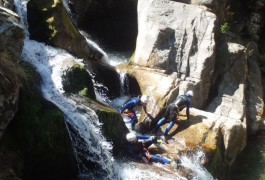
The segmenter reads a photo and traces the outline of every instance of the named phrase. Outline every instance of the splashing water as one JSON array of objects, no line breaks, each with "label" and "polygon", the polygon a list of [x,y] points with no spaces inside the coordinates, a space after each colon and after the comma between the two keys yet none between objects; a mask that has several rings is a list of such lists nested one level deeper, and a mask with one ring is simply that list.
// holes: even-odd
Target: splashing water
[{"label": "splashing water", "polygon": [[186,168],[191,170],[192,174],[194,174],[192,178],[192,180],[214,180],[214,179],[210,173],[202,166],[205,155],[203,151],[199,149],[196,150],[196,151],[188,155],[186,155],[180,156],[180,161],[181,161],[180,165]]},{"label": "splashing water", "polygon": [[102,103],[106,105],[109,105],[111,102],[107,95],[107,93],[109,90],[108,88],[101,83],[96,81],[95,79],[95,75],[94,74],[89,72],[89,73],[92,78],[92,80],[93,84],[96,97],[97,100]]},{"label": "splashing water", "polygon": [[108,60],[109,64],[113,66],[117,66],[119,65],[128,63],[130,55],[133,53],[129,52],[122,52],[124,53],[118,52],[120,53],[114,52],[108,52]]}]

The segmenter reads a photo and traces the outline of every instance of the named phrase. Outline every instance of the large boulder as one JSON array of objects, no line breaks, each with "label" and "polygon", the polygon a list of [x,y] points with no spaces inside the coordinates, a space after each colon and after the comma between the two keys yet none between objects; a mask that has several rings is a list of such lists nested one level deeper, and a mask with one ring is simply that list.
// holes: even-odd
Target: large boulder
[{"label": "large boulder", "polygon": [[25,75],[23,69],[19,66],[20,55],[22,51],[24,36],[24,32],[22,27],[19,21],[20,20],[17,14],[7,9],[0,6],[0,22],[1,26],[0,27],[0,55],[1,59],[0,64],[0,139],[3,132],[17,111],[19,90],[20,85],[22,80]]},{"label": "large boulder", "polygon": [[[25,91],[29,89],[24,89],[20,96],[19,109],[16,115],[9,125],[0,143],[0,169],[6,167],[14,170],[19,177],[23,179],[74,179],[77,175],[77,169],[74,155],[63,113],[53,104],[33,92]],[[0,175],[5,172],[0,171]]]},{"label": "large boulder", "polygon": [[93,63],[85,62],[86,68],[94,77],[93,78],[95,82],[94,85],[95,89],[103,96],[108,99],[112,99],[117,97],[120,96],[121,89],[121,84],[120,75],[112,66],[105,64],[100,63],[96,63],[92,62]]},{"label": "large boulder", "polygon": [[218,85],[218,92],[217,96],[213,99],[206,109],[207,111],[214,112],[217,114],[229,117],[234,119],[238,119],[243,121],[246,116],[245,113],[246,103],[245,96],[246,90],[245,92],[247,81],[247,75],[248,71],[247,66],[247,57],[244,51],[244,46],[237,44],[233,43],[229,43],[221,47],[223,53],[218,59],[217,65],[215,70],[220,73],[217,81]]},{"label": "large boulder", "polygon": [[8,9],[12,10],[13,9],[14,1],[15,0],[1,0],[0,3],[0,5]]},{"label": "large boulder", "polygon": [[48,0],[42,1],[34,0],[30,0],[28,4],[28,19],[30,38],[64,49],[68,51],[78,57],[90,60],[103,61],[103,56],[102,52],[97,49],[94,45],[90,44],[87,40],[78,30],[72,21],[65,8],[63,4],[62,0],[56,1]]},{"label": "large boulder", "polygon": [[95,99],[96,97],[94,90],[92,79],[92,78],[84,67],[85,66],[76,63],[76,65],[74,62],[74,65],[68,68],[63,71],[62,80],[63,89],[68,93],[80,94],[86,97],[91,97],[89,98]]},{"label": "large boulder", "polygon": [[164,70],[163,74],[168,74],[177,73],[177,76],[180,80],[180,92],[182,93],[189,88],[194,90],[195,92],[193,103],[193,107],[201,108],[206,102],[210,90],[212,75],[214,71],[215,55],[214,26],[216,18],[214,14],[207,11],[202,7],[195,6],[171,1],[164,1],[152,0],[144,1],[140,0],[138,3],[138,34],[135,55],[130,64],[151,68],[153,69]]},{"label": "large boulder", "polygon": [[135,68],[130,66],[127,69],[128,73],[135,77],[139,85],[140,89],[142,93],[150,96],[150,103],[148,103],[148,107],[147,110],[155,116],[159,113],[164,106],[167,105],[168,102],[172,102],[177,96],[179,92],[179,80],[176,73],[169,75],[164,74],[158,71],[147,68],[139,67]]},{"label": "large boulder", "polygon": [[102,133],[107,140],[112,143],[113,147],[113,152],[115,155],[119,154],[124,151],[126,151],[127,150],[123,148],[125,143],[126,143],[126,138],[125,140],[126,135],[129,131],[124,122],[119,112],[99,102],[92,100],[88,98],[81,97],[77,95],[72,95],[68,97],[70,98],[76,103],[77,109],[89,114],[91,111],[91,109],[96,113],[100,123],[102,124]]}]

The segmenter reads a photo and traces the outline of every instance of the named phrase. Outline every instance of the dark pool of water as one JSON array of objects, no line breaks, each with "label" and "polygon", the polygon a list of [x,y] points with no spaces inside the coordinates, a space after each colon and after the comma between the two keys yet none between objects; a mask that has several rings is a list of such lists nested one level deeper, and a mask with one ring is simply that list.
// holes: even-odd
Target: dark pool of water
[{"label": "dark pool of water", "polygon": [[246,147],[242,154],[237,161],[235,167],[232,171],[229,178],[231,180],[265,180],[265,132],[261,132],[263,133],[260,133],[256,136],[252,136],[248,138],[248,142]]}]

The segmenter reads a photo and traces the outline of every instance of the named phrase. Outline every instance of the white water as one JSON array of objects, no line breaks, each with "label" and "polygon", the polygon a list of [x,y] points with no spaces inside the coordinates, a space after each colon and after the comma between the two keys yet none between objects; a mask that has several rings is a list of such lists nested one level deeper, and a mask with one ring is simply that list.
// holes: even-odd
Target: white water
[{"label": "white water", "polygon": [[[100,129],[101,125],[98,120],[98,118],[94,111],[90,110],[89,114],[85,114],[78,111],[77,107],[73,101],[71,101],[64,96],[63,93],[61,81],[61,66],[66,58],[69,58],[70,55],[65,52],[61,50],[55,49],[38,42],[26,39],[24,43],[24,47],[22,55],[22,58],[35,66],[42,77],[43,81],[41,87],[44,97],[55,104],[64,112],[67,122],[76,130],[81,139],[74,139],[79,141],[73,141],[73,145],[75,150],[80,149],[79,145],[83,141],[82,147],[82,151],[89,151],[91,155],[84,158],[89,161],[94,162],[98,164],[102,167],[102,171],[107,171],[106,173],[110,177],[115,177],[115,170],[112,156],[110,152],[112,148],[111,144],[107,142],[101,133]],[[83,155],[79,155],[76,150],[76,156],[80,173],[90,173],[83,165],[81,160]]]},{"label": "white water", "polygon": [[95,80],[95,75],[89,72],[89,73],[92,78],[93,83],[94,87],[94,89],[96,97],[97,100],[106,105],[109,105],[111,102],[107,95],[107,93],[109,90],[108,88],[101,83],[96,81]]},{"label": "white water", "polygon": [[128,79],[127,78],[126,71],[122,71],[118,69],[117,70],[118,74],[119,72],[120,78],[120,85],[121,83],[120,88],[121,96],[125,96],[129,89]]},{"label": "white water", "polygon": [[[79,136],[77,137],[70,133],[70,137],[76,140],[72,142],[78,164],[79,172],[81,174],[89,174],[90,177],[93,177],[93,173],[91,173],[83,163],[84,159],[90,162],[98,163],[101,168],[100,171],[107,179],[112,179],[117,176],[117,171],[114,164],[114,160],[111,153],[112,145],[108,142],[105,139],[101,133],[101,125],[95,112],[91,110],[85,114],[78,111],[77,107],[73,101],[71,101],[64,96],[61,81],[61,68],[65,59],[73,58],[78,62],[82,61],[75,58],[69,54],[62,50],[54,48],[26,38],[24,42],[24,46],[22,54],[22,58],[36,67],[42,78],[41,89],[44,97],[48,100],[52,102],[64,112],[67,122],[75,129]],[[23,18],[25,13],[25,1],[16,0],[15,3],[20,11],[18,11]],[[85,152],[90,152],[85,155],[80,154],[80,149]]]},{"label": "white water", "polygon": [[109,64],[113,66],[117,66],[119,65],[128,63],[130,57],[132,53],[130,52],[117,53],[115,52],[109,52],[107,53],[108,55],[108,60]]},{"label": "white water", "polygon": [[[79,171],[80,179],[97,179],[98,175],[102,179],[123,179],[134,180],[143,179],[141,180],[150,179],[154,180],[173,179],[186,179],[176,174],[176,178],[166,178],[157,173],[135,167],[130,162],[124,163],[116,161],[111,154],[112,147],[111,143],[107,142],[103,135],[101,133],[101,124],[100,124],[97,116],[93,110],[88,109],[89,113],[84,114],[83,111],[80,111],[74,102],[65,97],[61,82],[61,66],[65,63],[64,59],[73,59],[78,63],[82,63],[82,60],[74,57],[63,50],[44,45],[45,44],[25,38],[22,56],[22,59],[34,65],[41,76],[43,81],[42,82],[41,87],[43,95],[46,99],[52,102],[64,112],[66,122],[75,130],[73,131],[69,130],[69,134],[72,140],[72,143],[76,158]],[[196,178],[204,180],[212,179],[210,175],[201,167],[200,163],[197,163],[196,159],[183,158],[183,165],[198,170]],[[15,0],[17,11],[22,18],[25,29],[27,30],[26,7],[27,0]],[[97,172],[91,172],[86,165],[86,162],[91,162],[97,164],[99,168]],[[27,38],[28,36],[28,32],[26,32]]]},{"label": "white water", "polygon": [[199,149],[194,152],[188,156],[187,155],[181,156],[180,157],[180,161],[181,161],[180,165],[188,169],[190,169],[193,174],[195,174],[195,176],[191,179],[194,180],[214,180],[214,179],[210,173],[202,166],[204,159],[205,155],[203,151]]}]

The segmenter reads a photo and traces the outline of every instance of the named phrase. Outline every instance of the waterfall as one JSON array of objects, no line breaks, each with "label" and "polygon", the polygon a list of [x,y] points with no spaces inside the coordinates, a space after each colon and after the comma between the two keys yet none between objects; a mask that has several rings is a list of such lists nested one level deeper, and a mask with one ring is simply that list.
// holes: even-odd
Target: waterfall
[{"label": "waterfall", "polygon": [[96,97],[97,100],[102,103],[106,105],[109,105],[111,102],[107,95],[107,93],[109,90],[108,88],[101,83],[96,81],[95,78],[95,74],[94,74],[90,72],[88,72],[90,75],[92,79],[93,84]]},{"label": "waterfall", "polygon": [[26,37],[29,37],[28,25],[27,14],[27,6],[28,0],[14,0],[14,4],[16,9],[17,14],[20,16],[22,25],[23,25],[25,32],[24,30]]},{"label": "waterfall", "polygon": [[[84,113],[78,109],[74,102],[66,98],[63,94],[64,93],[61,82],[61,69],[65,59],[75,59],[78,64],[81,60],[75,58],[63,50],[57,49],[26,38],[24,41],[24,45],[22,55],[22,59],[34,65],[42,78],[41,89],[44,97],[48,100],[54,103],[57,107],[61,109],[65,116],[67,122],[76,132],[78,136],[74,135],[71,131],[69,132],[71,139],[76,139],[72,142],[78,165],[80,175],[85,174],[90,177],[99,176],[106,177],[106,179],[112,179],[117,176],[116,170],[111,152],[112,146],[104,137],[101,133],[101,124],[100,124],[97,116],[93,110],[89,110],[89,113]],[[24,17],[26,14],[25,1],[16,0],[15,2],[20,16]],[[85,166],[84,160],[97,164],[100,168],[97,172],[93,173]],[[25,21],[23,25],[27,25]],[[80,152],[86,152],[81,154]]]},{"label": "waterfall", "polygon": [[[75,137],[75,141],[72,141],[76,156],[80,173],[81,174],[86,174],[90,173],[86,168],[82,159],[86,158],[85,159],[89,161],[100,165],[102,171],[104,176],[115,177],[115,169],[112,155],[110,151],[112,148],[111,144],[107,142],[101,133],[101,124],[100,124],[97,116],[93,110],[90,110],[89,113],[83,113],[79,111],[75,103],[66,98],[63,94],[62,86],[60,77],[62,72],[60,71],[65,59],[69,58],[69,54],[61,50],[55,49],[38,42],[26,39],[25,42],[23,51],[22,58],[35,66],[42,77],[43,82],[41,86],[42,92],[44,97],[55,104],[64,112],[67,122],[76,130],[78,134],[78,138],[70,133],[71,138],[74,139]],[[85,154],[79,154],[81,148],[83,152],[90,152],[85,157],[81,157]],[[80,147],[81,143],[83,145]]]},{"label": "waterfall", "polygon": [[[112,149],[112,145],[104,137],[101,132],[101,124],[95,112],[87,107],[86,108],[86,114],[71,100],[65,96],[61,81],[62,67],[65,63],[65,59],[72,59],[81,65],[83,60],[75,58],[64,50],[45,45],[45,44],[29,39],[27,28],[28,27],[27,18],[26,0],[15,0],[16,9],[22,20],[25,28],[27,37],[24,41],[24,46],[21,58],[35,66],[42,78],[41,89],[44,97],[55,104],[64,114],[69,133],[72,143],[79,171],[79,179],[113,179],[122,180],[120,179],[132,180],[141,179],[164,180],[187,179],[175,173],[173,177],[165,177],[158,172],[151,171],[144,167],[140,168],[135,165],[135,163],[129,161],[123,162],[123,158],[115,160],[111,153]],[[195,179],[207,180],[212,179],[205,169],[201,168],[202,166],[196,158],[191,160],[184,157],[180,159],[183,166],[186,166],[196,170],[197,175]],[[95,164],[97,168],[97,172],[92,172],[86,164],[87,162]],[[103,86],[94,82],[94,85]]]},{"label": "waterfall", "polygon": [[129,88],[128,80],[127,76],[126,71],[122,71],[118,70],[117,71],[120,76],[120,96],[125,96],[126,94],[127,92],[128,94]]}]

